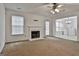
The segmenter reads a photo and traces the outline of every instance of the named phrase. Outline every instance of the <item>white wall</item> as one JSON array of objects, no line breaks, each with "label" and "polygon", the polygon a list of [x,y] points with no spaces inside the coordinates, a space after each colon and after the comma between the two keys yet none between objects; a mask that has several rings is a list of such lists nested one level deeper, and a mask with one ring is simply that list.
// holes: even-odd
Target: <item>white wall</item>
[{"label": "white wall", "polygon": [[[44,37],[44,21],[49,18],[47,17],[35,14],[32,14],[20,12],[14,11],[15,10],[6,9],[6,42],[10,42],[22,40],[26,40],[29,39],[30,35],[29,37],[29,26],[39,26],[37,27],[41,26],[42,32],[41,38],[42,37]],[[17,15],[24,16],[25,20],[25,25],[24,32],[25,30],[24,35],[20,35],[12,36],[11,33],[11,16],[13,15]],[[35,20],[39,20],[37,22],[33,21]]]},{"label": "white wall", "polygon": [[5,42],[5,9],[3,4],[1,2],[0,5],[0,54],[4,46]]},{"label": "white wall", "polygon": [[[5,34],[6,40],[6,42],[9,42],[21,40],[26,40],[26,38],[27,40],[26,35],[24,31],[24,35],[20,35],[14,36],[16,35],[12,36],[11,33],[11,19],[12,15],[17,15],[26,17],[24,18],[26,23],[27,21],[26,22],[27,17],[24,16],[26,15],[20,12],[12,11],[6,9],[6,13],[5,18],[6,19],[5,23],[6,29],[5,27],[6,34],[5,32],[6,36]],[[25,25],[26,25],[26,24],[25,23]],[[25,28],[26,28],[26,27],[25,26]]]}]

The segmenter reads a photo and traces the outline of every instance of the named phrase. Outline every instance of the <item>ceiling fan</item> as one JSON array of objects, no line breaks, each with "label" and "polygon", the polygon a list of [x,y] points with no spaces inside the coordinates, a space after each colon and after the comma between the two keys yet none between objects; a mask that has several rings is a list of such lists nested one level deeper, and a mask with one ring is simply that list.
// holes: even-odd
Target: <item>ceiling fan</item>
[{"label": "ceiling fan", "polygon": [[56,3],[51,3],[48,5],[48,9],[49,8],[51,13],[54,14],[59,12],[63,9],[60,7],[63,7],[63,5]]}]

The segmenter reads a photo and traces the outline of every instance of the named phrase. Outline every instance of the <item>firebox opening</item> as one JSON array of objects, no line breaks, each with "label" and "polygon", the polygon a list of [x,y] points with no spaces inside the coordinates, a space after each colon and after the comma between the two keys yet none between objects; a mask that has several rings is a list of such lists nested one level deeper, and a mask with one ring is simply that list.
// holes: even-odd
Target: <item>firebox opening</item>
[{"label": "firebox opening", "polygon": [[31,38],[40,38],[40,31],[31,31]]}]

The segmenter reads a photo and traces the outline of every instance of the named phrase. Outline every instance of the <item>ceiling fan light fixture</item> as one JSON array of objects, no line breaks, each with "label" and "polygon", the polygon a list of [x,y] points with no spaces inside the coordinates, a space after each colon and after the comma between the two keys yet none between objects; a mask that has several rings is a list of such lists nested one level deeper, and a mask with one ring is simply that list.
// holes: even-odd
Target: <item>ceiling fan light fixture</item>
[{"label": "ceiling fan light fixture", "polygon": [[59,10],[57,9],[54,10],[57,12],[59,12]]},{"label": "ceiling fan light fixture", "polygon": [[53,14],[55,14],[55,11],[51,10],[50,12]]},{"label": "ceiling fan light fixture", "polygon": [[64,6],[57,3],[50,3],[48,7],[49,7],[51,13],[53,14],[61,12],[62,8],[60,7]]}]

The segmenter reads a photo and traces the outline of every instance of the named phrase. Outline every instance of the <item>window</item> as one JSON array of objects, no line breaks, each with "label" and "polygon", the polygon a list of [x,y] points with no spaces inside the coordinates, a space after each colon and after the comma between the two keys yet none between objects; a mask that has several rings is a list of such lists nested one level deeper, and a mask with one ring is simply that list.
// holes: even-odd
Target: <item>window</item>
[{"label": "window", "polygon": [[62,34],[64,30],[63,27],[64,27],[63,24],[63,20],[62,19],[58,19],[57,21],[56,19],[56,34],[58,35]]},{"label": "window", "polygon": [[46,21],[45,24],[45,30],[46,28],[45,33],[47,35],[49,35],[49,21]]},{"label": "window", "polygon": [[73,39],[71,40],[76,39],[77,39],[77,16],[74,16],[70,17],[59,19],[56,20],[56,31],[55,36],[67,39]]},{"label": "window", "polygon": [[24,17],[18,16],[12,16],[12,35],[23,34],[24,34],[24,30],[23,32],[24,26]]}]

